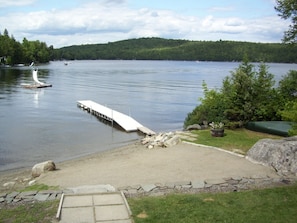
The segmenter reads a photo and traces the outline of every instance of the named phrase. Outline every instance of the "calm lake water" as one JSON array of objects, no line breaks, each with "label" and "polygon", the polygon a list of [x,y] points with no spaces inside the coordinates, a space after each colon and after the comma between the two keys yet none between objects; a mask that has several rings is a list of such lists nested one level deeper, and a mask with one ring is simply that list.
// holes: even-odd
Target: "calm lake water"
[{"label": "calm lake water", "polygon": [[[63,62],[52,62],[46,65],[38,66],[39,72],[39,79],[44,82],[52,84],[53,88],[35,89],[26,89],[21,87],[21,83],[32,83],[32,73],[30,67],[0,69],[0,171],[25,167],[30,167],[39,162],[51,159],[58,162],[118,147],[132,142],[143,137],[136,132],[127,133],[99,120],[95,117],[83,111],[77,107],[77,100],[91,100],[129,115],[145,126],[157,132],[179,130],[183,128],[184,119],[199,103],[198,98],[203,96],[202,81],[205,80],[209,88],[220,88],[223,79],[238,67],[239,63],[211,62],[152,61],[99,61],[71,61],[67,67]],[[266,64],[270,67],[269,71],[275,75],[275,80],[279,80],[291,69],[297,70],[297,64]]]}]

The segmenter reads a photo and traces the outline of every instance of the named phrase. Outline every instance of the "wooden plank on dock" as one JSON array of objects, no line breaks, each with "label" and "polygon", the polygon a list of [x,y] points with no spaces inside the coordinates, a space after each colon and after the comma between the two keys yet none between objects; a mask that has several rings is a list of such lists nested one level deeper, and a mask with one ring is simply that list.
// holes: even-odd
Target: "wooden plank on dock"
[{"label": "wooden plank on dock", "polygon": [[144,134],[151,135],[155,134],[154,132],[141,124],[131,117],[102,105],[94,102],[90,100],[86,100],[82,101],[77,101],[78,106],[86,110],[87,110],[94,115],[98,116],[112,122],[114,121],[115,122],[122,127],[125,131],[129,132],[134,131],[140,131],[144,133]]}]

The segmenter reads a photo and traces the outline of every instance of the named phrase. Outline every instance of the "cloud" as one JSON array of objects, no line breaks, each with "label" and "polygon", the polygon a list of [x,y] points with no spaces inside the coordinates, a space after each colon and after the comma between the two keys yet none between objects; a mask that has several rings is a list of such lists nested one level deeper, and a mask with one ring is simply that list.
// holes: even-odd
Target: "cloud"
[{"label": "cloud", "polygon": [[242,19],[234,18],[216,18],[212,16],[207,16],[202,22],[202,26],[204,31],[212,32],[217,33],[243,33],[246,28],[244,21],[240,20]]},{"label": "cloud", "polygon": [[37,39],[55,47],[60,47],[68,45],[94,43],[103,43],[132,38],[150,37],[176,38],[194,40],[214,40],[223,39],[249,41],[274,42],[280,41],[285,27],[284,21],[277,17],[273,17],[249,19],[243,19],[236,17],[217,17],[210,15],[203,17],[181,15],[173,11],[167,10],[158,10],[146,8],[136,9],[129,8],[125,0],[115,0],[111,1],[103,0],[96,3],[88,3],[76,8],[72,8],[65,10],[54,9],[46,11],[38,11],[27,13],[15,13],[6,15],[0,17],[0,24],[6,24],[9,33],[13,34],[15,38],[21,40],[25,37],[30,40],[35,40]]},{"label": "cloud", "polygon": [[236,10],[232,7],[231,6],[227,7],[212,7],[207,10],[211,13],[222,12],[227,12]]},{"label": "cloud", "polygon": [[12,7],[22,6],[29,5],[35,2],[37,0],[16,0],[12,1],[6,0],[0,0],[0,8],[9,7],[13,6]]}]

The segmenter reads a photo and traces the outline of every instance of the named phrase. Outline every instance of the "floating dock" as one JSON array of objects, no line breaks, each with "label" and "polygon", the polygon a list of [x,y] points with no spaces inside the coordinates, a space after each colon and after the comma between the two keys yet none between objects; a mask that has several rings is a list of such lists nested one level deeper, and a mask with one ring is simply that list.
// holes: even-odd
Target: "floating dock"
[{"label": "floating dock", "polygon": [[52,85],[50,84],[41,84],[43,85],[37,84],[21,84],[22,87],[27,88],[41,88],[52,87]]},{"label": "floating dock", "polygon": [[[32,75],[34,82],[33,84],[21,84],[22,87],[27,88],[41,88],[52,87],[52,85],[51,84],[47,84],[42,82],[38,80],[38,71],[39,70],[35,69],[33,70],[32,71]],[[33,62],[32,64],[29,66],[33,66]]]},{"label": "floating dock", "polygon": [[82,101],[78,101],[77,104],[79,107],[89,112],[94,115],[104,119],[108,121],[117,123],[120,126],[126,131],[129,132],[135,131],[139,131],[147,135],[153,135],[156,133],[155,132],[149,129],[138,122],[131,117],[107,107],[94,102],[90,100],[84,100]]}]

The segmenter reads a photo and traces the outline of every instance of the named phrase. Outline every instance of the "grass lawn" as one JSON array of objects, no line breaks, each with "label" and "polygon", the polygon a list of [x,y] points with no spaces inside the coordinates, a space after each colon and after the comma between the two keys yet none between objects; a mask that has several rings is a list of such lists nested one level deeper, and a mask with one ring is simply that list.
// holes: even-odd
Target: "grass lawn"
[{"label": "grass lawn", "polygon": [[[267,223],[265,222],[274,223],[295,223],[297,218],[297,184],[289,186],[249,191],[223,193],[179,194],[174,194],[165,196],[155,197],[128,198],[128,202],[132,211],[135,223],[172,223],[186,223],[197,222],[208,223],[219,222],[238,223],[242,222],[247,223]],[[57,201],[40,202],[15,206],[0,206],[0,223],[13,223],[40,222],[45,223],[56,222],[55,217],[58,207],[60,201],[56,200]]]},{"label": "grass lawn", "polygon": [[60,200],[57,200],[53,201],[40,202],[25,204],[14,206],[0,206],[0,222],[3,223],[33,223],[37,222],[48,223],[55,222],[55,217],[58,209],[59,201]]},{"label": "grass lawn", "polygon": [[224,137],[212,137],[210,133],[210,132],[209,128],[208,130],[197,130],[190,132],[197,135],[197,139],[195,141],[191,141],[191,142],[205,145],[217,147],[243,154],[247,154],[245,153],[259,140],[265,138],[280,139],[283,137],[262,133],[256,132],[245,129],[241,129],[233,130],[225,129],[225,133]]},{"label": "grass lawn", "polygon": [[274,223],[295,223],[297,218],[297,183],[296,185],[269,189],[256,190],[239,192],[208,194],[177,194],[158,197],[130,198],[128,202],[132,211],[135,223],[153,223],[172,222],[179,223],[200,222],[207,223],[220,222],[237,223],[241,222],[248,223],[267,223],[265,222]]}]

